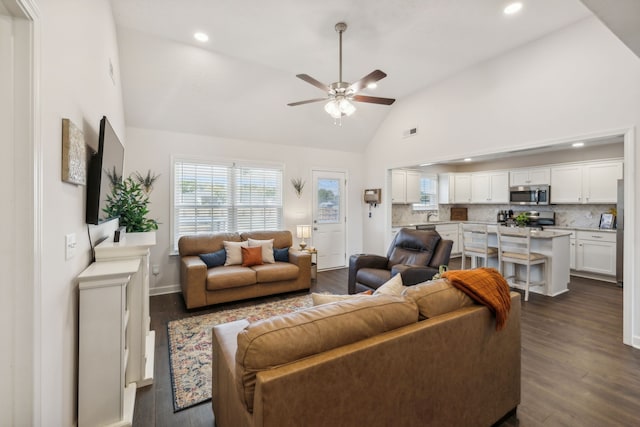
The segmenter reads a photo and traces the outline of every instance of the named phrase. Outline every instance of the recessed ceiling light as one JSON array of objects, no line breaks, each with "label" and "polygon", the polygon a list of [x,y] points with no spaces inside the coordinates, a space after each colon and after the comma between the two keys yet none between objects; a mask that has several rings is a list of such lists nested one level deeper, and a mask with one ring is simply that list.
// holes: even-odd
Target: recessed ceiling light
[{"label": "recessed ceiling light", "polygon": [[373,89],[377,88],[377,83],[373,82],[372,82],[367,85],[368,90],[369,89]]},{"label": "recessed ceiling light", "polygon": [[469,162],[473,160],[470,158],[465,158],[464,160],[465,162]]},{"label": "recessed ceiling light", "polygon": [[198,32],[194,33],[194,38],[199,41],[201,42],[205,42],[209,40],[209,39],[208,35],[202,32]]},{"label": "recessed ceiling light", "polygon": [[576,142],[572,144],[572,147],[582,147],[584,146],[584,142]]},{"label": "recessed ceiling light", "polygon": [[510,15],[514,14],[518,12],[522,9],[523,5],[521,2],[513,2],[515,3],[511,3],[505,7],[503,11],[505,15]]},{"label": "recessed ceiling light", "polygon": [[420,164],[419,166],[424,167],[429,166],[434,164],[432,163],[422,163],[424,164]]}]

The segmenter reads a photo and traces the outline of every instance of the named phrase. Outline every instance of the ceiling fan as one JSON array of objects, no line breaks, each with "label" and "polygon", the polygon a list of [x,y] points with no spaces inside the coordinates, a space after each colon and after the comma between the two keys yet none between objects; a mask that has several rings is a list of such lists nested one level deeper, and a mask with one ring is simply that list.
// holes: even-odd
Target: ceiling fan
[{"label": "ceiling fan", "polygon": [[317,102],[328,101],[325,105],[325,111],[337,121],[344,116],[349,116],[354,113],[356,109],[351,101],[379,104],[390,105],[394,103],[396,99],[369,96],[358,94],[361,90],[373,84],[387,76],[387,74],[380,70],[375,70],[354,83],[350,83],[342,81],[342,34],[347,28],[347,23],[340,22],[335,25],[335,29],[339,34],[339,80],[329,85],[324,84],[310,76],[306,74],[298,74],[297,77],[327,92],[327,97],[311,99],[287,104],[289,106],[295,106]]}]

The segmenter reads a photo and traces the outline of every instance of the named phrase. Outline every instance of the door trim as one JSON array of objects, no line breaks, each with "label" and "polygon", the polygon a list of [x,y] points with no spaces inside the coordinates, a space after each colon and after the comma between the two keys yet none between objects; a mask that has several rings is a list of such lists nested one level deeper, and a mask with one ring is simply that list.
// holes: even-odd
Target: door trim
[{"label": "door trim", "polygon": [[13,421],[19,424],[42,426],[41,365],[42,361],[41,302],[42,273],[41,268],[42,251],[43,185],[43,162],[41,132],[40,89],[39,85],[41,49],[40,38],[40,12],[36,0],[1,0],[13,18],[14,32],[14,73],[13,134],[14,163],[15,167],[14,178],[18,183],[25,183],[15,195],[15,218],[21,218],[15,225],[16,244],[14,248],[15,272],[26,286],[16,288],[14,296],[15,311],[14,316],[16,337],[11,358],[15,371],[12,398]]}]

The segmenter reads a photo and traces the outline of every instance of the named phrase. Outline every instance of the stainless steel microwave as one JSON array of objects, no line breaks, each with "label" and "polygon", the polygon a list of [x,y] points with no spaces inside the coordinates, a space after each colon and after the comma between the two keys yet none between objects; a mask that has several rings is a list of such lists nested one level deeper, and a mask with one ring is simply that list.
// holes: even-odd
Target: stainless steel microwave
[{"label": "stainless steel microwave", "polygon": [[510,197],[509,195],[510,204],[529,205],[550,205],[550,185],[534,185],[532,186],[514,186],[510,187]]}]

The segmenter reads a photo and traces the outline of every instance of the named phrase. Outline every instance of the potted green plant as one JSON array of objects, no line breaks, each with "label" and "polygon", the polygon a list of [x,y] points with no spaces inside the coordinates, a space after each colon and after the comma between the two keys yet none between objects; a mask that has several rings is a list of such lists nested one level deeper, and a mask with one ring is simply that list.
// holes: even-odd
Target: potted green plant
[{"label": "potted green plant", "polygon": [[528,225],[529,221],[529,217],[523,212],[516,216],[515,219],[516,224],[520,227],[524,227]]},{"label": "potted green plant", "polygon": [[149,212],[148,208],[149,200],[148,196],[143,190],[141,185],[130,177],[111,185],[111,192],[107,197],[107,203],[104,211],[108,217],[119,217],[119,225],[126,227],[126,232],[146,232],[158,229],[158,222],[154,219],[146,218]]}]

